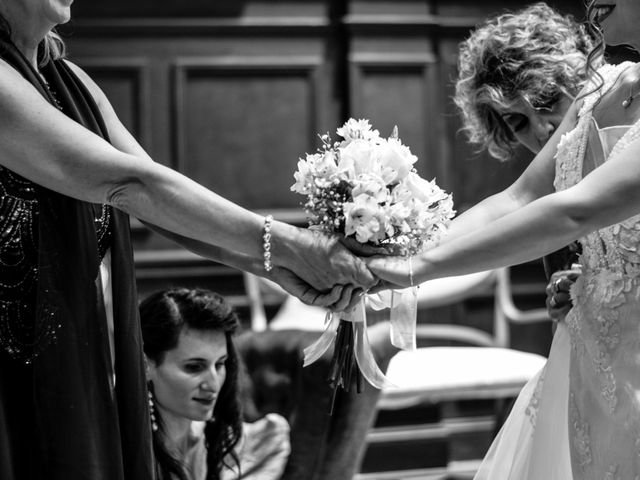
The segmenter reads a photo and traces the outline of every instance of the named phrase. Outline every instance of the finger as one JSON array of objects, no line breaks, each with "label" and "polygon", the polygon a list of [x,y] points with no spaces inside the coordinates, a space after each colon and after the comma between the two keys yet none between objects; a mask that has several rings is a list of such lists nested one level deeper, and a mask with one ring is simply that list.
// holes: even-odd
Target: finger
[{"label": "finger", "polygon": [[409,275],[406,263],[403,258],[397,257],[389,257],[375,256],[364,259],[368,267],[379,279],[400,285],[404,288],[408,285]]},{"label": "finger", "polygon": [[329,308],[339,300],[342,294],[343,286],[341,285],[335,285],[330,291],[323,293],[311,288],[306,292],[306,296],[302,301],[307,304],[325,308]]},{"label": "finger", "polygon": [[560,292],[553,296],[553,297],[555,305],[555,308],[563,308],[567,306],[567,305],[571,306],[571,299],[569,293]]},{"label": "finger", "polygon": [[365,292],[361,289],[355,289],[350,300],[349,304],[345,307],[344,311],[349,311],[353,310],[356,306],[362,299],[365,294]]},{"label": "finger", "polygon": [[546,293],[548,297],[550,297],[555,293],[554,290],[554,285],[552,281],[550,281],[547,285],[545,289],[545,293]]},{"label": "finger", "polygon": [[363,244],[351,237],[344,237],[344,236],[340,238],[340,242],[350,251],[355,254],[359,256],[367,257],[375,255],[382,255],[388,253],[386,248],[382,246],[377,246],[373,245]]},{"label": "finger", "polygon": [[366,263],[361,259],[357,259],[356,263],[355,282],[356,285],[360,286],[366,290],[372,287],[377,283],[377,279],[373,273],[368,267]]},{"label": "finger", "polygon": [[339,299],[333,304],[328,307],[333,311],[339,312],[344,311],[349,304],[355,287],[352,285],[347,285],[342,288],[341,295]]}]

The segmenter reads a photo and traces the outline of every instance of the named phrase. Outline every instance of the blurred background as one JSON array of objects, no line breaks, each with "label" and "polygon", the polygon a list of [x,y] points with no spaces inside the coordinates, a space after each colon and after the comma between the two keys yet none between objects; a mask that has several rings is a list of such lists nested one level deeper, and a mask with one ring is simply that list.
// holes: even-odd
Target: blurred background
[{"label": "blurred background", "polygon": [[[513,161],[502,163],[476,152],[466,144],[452,100],[458,45],[473,27],[488,15],[524,6],[531,2],[516,0],[123,0],[100,1],[75,0],[72,21],[62,29],[72,60],[85,68],[107,94],[123,122],[156,161],[168,165],[243,206],[302,226],[306,223],[299,196],[289,192],[298,157],[319,147],[318,133],[332,133],[349,117],[366,118],[386,137],[397,124],[400,137],[418,157],[418,172],[452,193],[459,212],[511,183],[532,157],[523,149]],[[228,296],[248,320],[249,306],[241,273],[191,255],[132,220],[140,295],[169,285],[206,286]],[[453,402],[422,414],[434,421],[434,434],[416,448],[415,459],[429,457],[428,465],[482,457],[494,431],[491,423],[468,420],[494,410],[494,403]],[[419,312],[420,321],[471,325],[489,331],[494,323],[494,293],[487,290],[455,304]],[[513,297],[518,308],[544,308],[546,282],[541,262],[536,261],[511,269]],[[510,348],[547,355],[551,341],[550,323],[511,326]],[[547,2],[563,12],[584,20],[584,0],[558,0]],[[276,313],[282,298],[264,296],[268,317]],[[442,442],[436,431],[448,420],[455,427]],[[613,61],[629,57],[624,48],[611,53]]]},{"label": "blurred background", "polygon": [[[366,118],[385,136],[397,125],[402,139],[419,158],[417,169],[424,178],[436,178],[439,185],[453,193],[458,212],[509,184],[531,158],[524,149],[514,161],[503,164],[472,151],[459,131],[460,123],[451,100],[458,44],[480,19],[507,8],[516,9],[529,3],[521,0],[198,0],[149,0],[96,2],[77,0],[73,6],[73,20],[63,28],[71,59],[86,69],[105,91],[121,119],[156,161],[168,165],[249,209],[274,213],[276,218],[304,225],[305,219],[298,196],[289,191],[298,157],[319,147],[318,133],[332,132],[349,117]],[[234,296],[242,286],[237,274],[182,252],[172,243],[152,233],[133,221],[141,294],[170,283],[205,283]],[[557,0],[549,3],[580,18],[584,17],[583,0]],[[533,274],[524,273],[534,281],[544,281],[537,265]]]}]

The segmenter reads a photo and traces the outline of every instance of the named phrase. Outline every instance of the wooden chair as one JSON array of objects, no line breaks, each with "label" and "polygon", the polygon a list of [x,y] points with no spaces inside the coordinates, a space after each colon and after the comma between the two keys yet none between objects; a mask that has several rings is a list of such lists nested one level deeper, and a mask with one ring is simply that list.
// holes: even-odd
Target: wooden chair
[{"label": "wooden chair", "polygon": [[[326,380],[331,359],[330,350],[313,364],[303,369],[303,350],[317,339],[324,325],[325,310],[308,306],[283,292],[276,286],[250,275],[245,274],[246,289],[252,315],[252,331],[245,334],[240,349],[256,394],[247,397],[254,400],[260,414],[272,411],[283,414],[290,421],[292,450],[282,480],[351,480],[358,471],[366,445],[365,441],[376,414],[376,407],[381,391],[367,385],[362,393],[357,393],[355,388],[348,392],[340,391],[333,402],[333,392]],[[388,325],[378,324],[369,329],[369,339],[378,363],[384,369],[396,351],[389,343]],[[268,323],[265,304],[270,308],[276,303],[281,305],[274,318]],[[327,415],[332,403],[333,415]]]},{"label": "wooden chair", "polygon": [[[503,419],[509,399],[516,396],[527,381],[545,365],[546,357],[509,348],[509,323],[522,324],[549,321],[546,309],[520,310],[513,302],[509,268],[428,282],[420,287],[418,298],[418,309],[424,309],[453,304],[481,294],[493,293],[495,303],[492,333],[462,325],[440,324],[417,325],[417,339],[453,340],[466,346],[424,347],[411,352],[400,351],[392,358],[386,375],[395,386],[384,390],[377,405],[380,416],[396,415],[402,411],[408,411],[460,400],[497,400],[498,408],[493,427]],[[448,452],[444,446],[445,463],[437,468],[427,458],[421,468],[411,467],[411,461],[401,459],[403,445],[418,445],[422,439],[425,445],[423,456],[434,450],[434,436],[445,443],[453,431],[443,422],[420,425],[419,416],[405,414],[409,423],[373,429],[368,438],[369,449],[364,462],[373,457],[373,470],[385,452],[393,452],[393,458],[383,471],[369,471],[358,475],[357,480],[377,480],[397,478],[450,478],[451,469],[447,460]],[[471,477],[475,464],[463,465],[462,469]],[[496,429],[486,425],[494,434]],[[417,456],[415,451],[406,454]]]},{"label": "wooden chair", "polygon": [[[543,356],[509,348],[509,324],[524,324],[549,321],[546,309],[520,310],[513,302],[509,268],[435,280],[421,285],[418,294],[418,309],[428,309],[455,304],[470,298],[486,295],[495,297],[492,333],[468,326],[439,323],[417,324],[417,336],[419,340],[451,340],[466,346],[429,347],[419,348],[412,352],[398,352],[393,357],[385,373],[396,387],[383,390],[377,402],[377,410],[380,415],[390,413],[402,415],[403,411],[436,405],[442,402],[477,399],[481,400],[492,399],[502,401],[515,397],[524,385],[547,361]],[[264,299],[275,295],[283,304],[268,325],[269,329],[297,329],[322,330],[325,311],[301,303],[296,299],[281,292],[278,287],[250,275],[245,275],[253,320],[253,329],[267,328]],[[410,422],[405,424],[372,429],[367,437],[368,451],[364,460],[371,456],[378,457],[392,444],[419,445],[421,436],[438,436],[438,441],[446,439],[451,433],[448,427],[439,424],[426,426]],[[355,478],[359,480],[374,480],[405,478],[431,478],[425,476],[432,474],[437,478],[447,478],[447,465],[441,467],[409,470],[392,470],[360,473]],[[395,461],[402,465],[402,459],[396,456]],[[497,416],[492,422],[500,422]]]},{"label": "wooden chair", "polygon": [[437,324],[417,325],[417,335],[419,339],[446,339],[465,343],[473,346],[435,347],[420,348],[412,352],[398,352],[390,362],[387,375],[397,388],[385,389],[378,405],[384,409],[405,408],[419,403],[468,398],[502,398],[515,396],[529,379],[542,367],[546,359],[540,355],[520,351],[509,348],[509,324],[549,321],[546,309],[523,311],[515,306],[512,295],[509,268],[498,270],[428,282],[421,287],[418,299],[418,309],[430,308],[458,302],[482,292],[493,290],[495,294],[495,304],[493,330],[491,334],[484,331],[463,325]]}]

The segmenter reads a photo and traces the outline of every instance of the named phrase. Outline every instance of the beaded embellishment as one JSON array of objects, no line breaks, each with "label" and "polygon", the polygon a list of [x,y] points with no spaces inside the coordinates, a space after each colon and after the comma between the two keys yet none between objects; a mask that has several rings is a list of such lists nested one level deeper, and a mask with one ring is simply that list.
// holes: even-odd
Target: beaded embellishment
[{"label": "beaded embellishment", "polygon": [[[55,306],[42,302],[36,312],[37,295],[39,275],[38,268],[39,256],[38,252],[39,220],[40,205],[38,200],[39,186],[0,166],[0,346],[12,357],[29,363],[41,353],[47,345],[55,341],[57,332],[61,326],[57,317]],[[102,205],[95,219],[99,255],[101,259],[111,245],[111,207]],[[56,294],[46,290],[45,294]]]}]

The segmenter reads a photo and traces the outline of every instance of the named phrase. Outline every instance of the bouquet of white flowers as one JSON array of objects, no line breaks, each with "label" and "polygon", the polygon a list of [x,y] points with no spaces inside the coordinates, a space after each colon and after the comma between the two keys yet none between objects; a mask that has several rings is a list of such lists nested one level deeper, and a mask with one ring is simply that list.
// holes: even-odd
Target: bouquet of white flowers
[{"label": "bouquet of white flowers", "polygon": [[[298,162],[298,170],[294,175],[296,181],[291,190],[307,197],[303,207],[309,216],[310,227],[331,234],[342,234],[364,244],[382,247],[388,252],[409,257],[437,244],[445,232],[454,212],[452,198],[432,181],[423,180],[412,167],[418,158],[399,140],[396,127],[389,138],[384,138],[365,120],[350,119],[336,132],[343,140],[333,143],[329,134],[321,135],[323,145],[317,153],[309,154]],[[364,303],[350,313],[342,313],[339,320],[328,314],[329,327],[321,339],[306,350],[305,364],[313,363],[335,340],[334,359],[329,379],[335,388],[340,385],[348,390],[354,368],[357,379],[362,374],[374,385],[379,387],[385,384],[384,376],[377,368],[368,347],[364,317]]]}]

